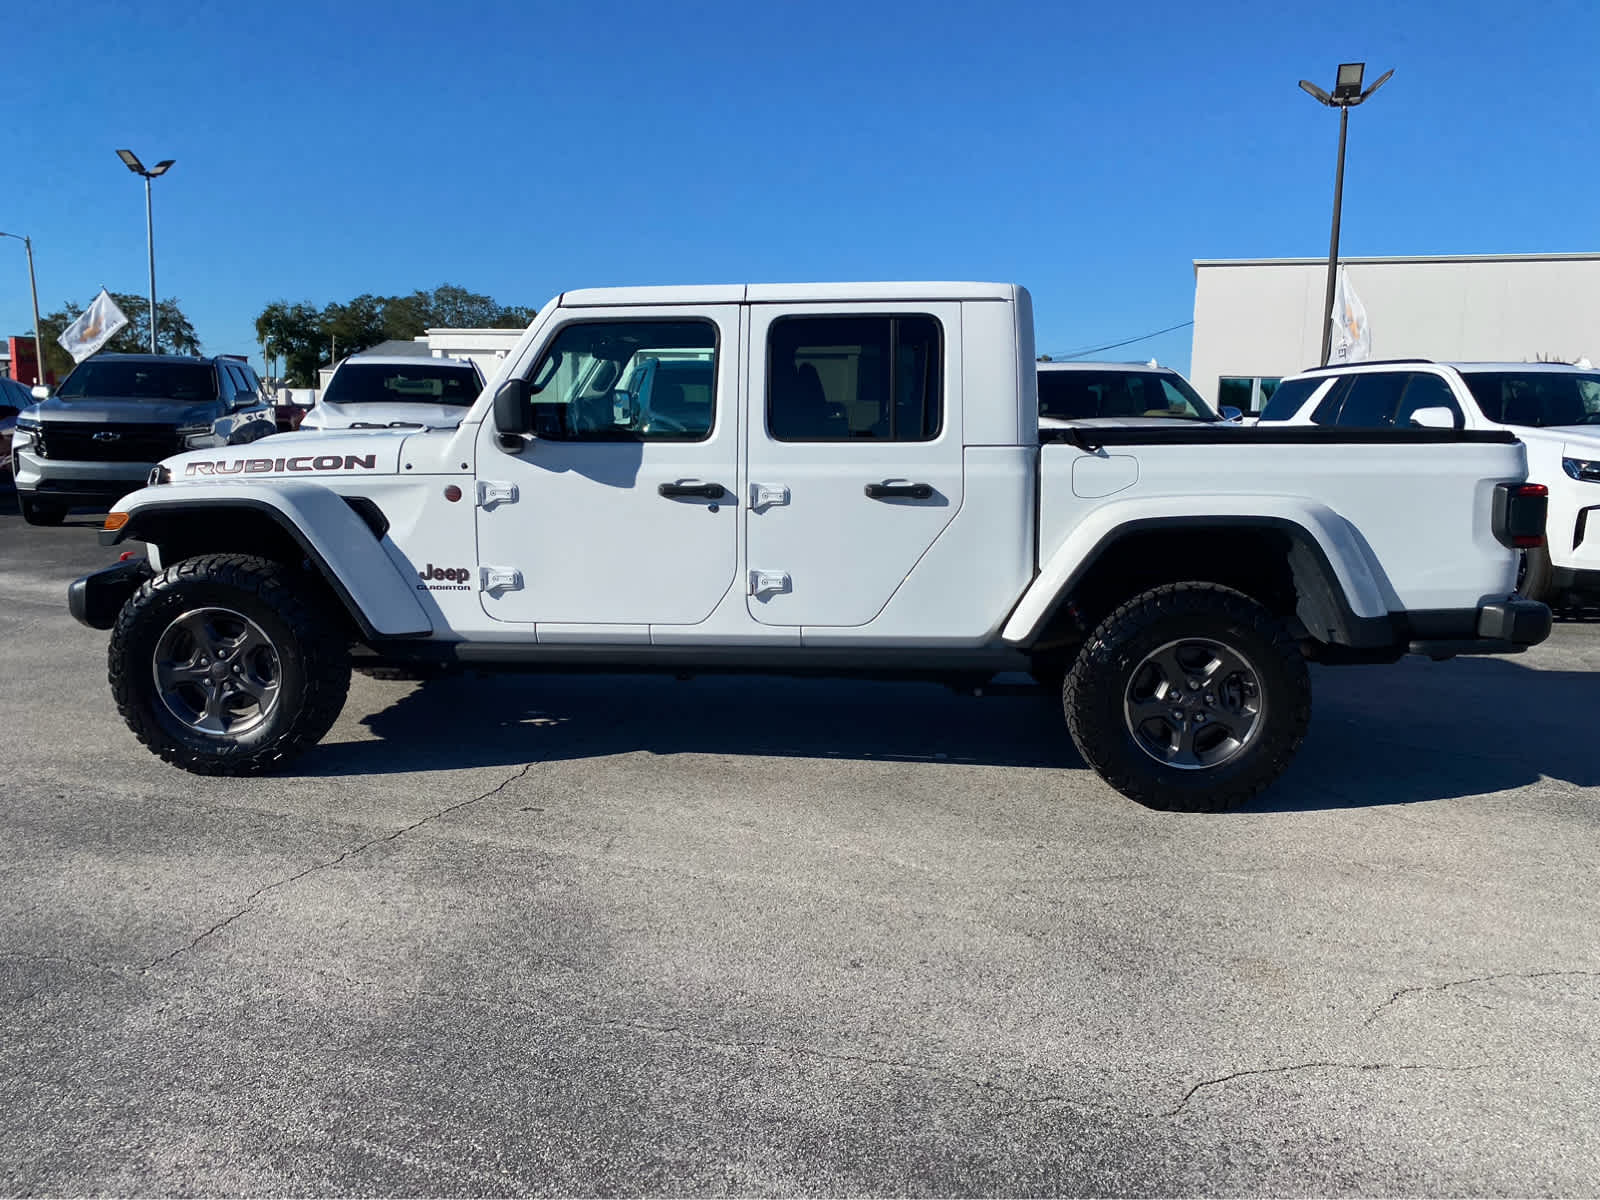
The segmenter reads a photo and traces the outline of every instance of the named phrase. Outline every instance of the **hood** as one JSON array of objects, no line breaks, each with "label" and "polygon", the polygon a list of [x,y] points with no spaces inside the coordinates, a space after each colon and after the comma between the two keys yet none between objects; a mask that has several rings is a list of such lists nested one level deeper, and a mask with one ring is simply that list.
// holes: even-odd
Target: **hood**
[{"label": "hood", "polygon": [[386,427],[397,422],[432,428],[450,429],[457,427],[471,409],[460,406],[408,401],[400,403],[360,403],[344,405],[320,402],[308,412],[302,422],[302,429],[343,429],[359,423]]},{"label": "hood", "polygon": [[209,425],[219,415],[220,407],[216,402],[201,404],[134,398],[100,397],[66,398],[57,396],[40,402],[24,412],[27,419],[54,422],[77,422],[95,424]]},{"label": "hood", "polygon": [[342,476],[356,477],[398,474],[401,445],[414,431],[374,431],[278,434],[247,445],[188,452],[165,459],[160,465],[169,472],[171,483],[199,480],[210,481],[238,476],[283,477],[303,479]]}]

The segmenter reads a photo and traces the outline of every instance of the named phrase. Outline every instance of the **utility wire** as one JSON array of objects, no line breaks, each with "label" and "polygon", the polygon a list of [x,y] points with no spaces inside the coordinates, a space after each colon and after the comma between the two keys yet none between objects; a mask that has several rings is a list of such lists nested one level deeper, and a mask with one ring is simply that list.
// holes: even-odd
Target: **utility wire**
[{"label": "utility wire", "polygon": [[1132,338],[1108,344],[1095,346],[1061,354],[1049,355],[1050,359],[1054,361],[1068,360],[1130,345],[1167,333],[1193,326],[1194,321],[1190,320]]}]

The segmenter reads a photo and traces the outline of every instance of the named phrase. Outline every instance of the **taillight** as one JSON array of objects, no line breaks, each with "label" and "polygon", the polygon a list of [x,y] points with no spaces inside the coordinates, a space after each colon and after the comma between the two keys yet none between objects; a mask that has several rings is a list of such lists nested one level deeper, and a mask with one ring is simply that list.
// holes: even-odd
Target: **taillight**
[{"label": "taillight", "polygon": [[1548,502],[1548,489],[1545,485],[1530,483],[1501,483],[1495,487],[1492,527],[1495,537],[1506,547],[1521,549],[1535,548],[1546,544],[1545,530]]}]

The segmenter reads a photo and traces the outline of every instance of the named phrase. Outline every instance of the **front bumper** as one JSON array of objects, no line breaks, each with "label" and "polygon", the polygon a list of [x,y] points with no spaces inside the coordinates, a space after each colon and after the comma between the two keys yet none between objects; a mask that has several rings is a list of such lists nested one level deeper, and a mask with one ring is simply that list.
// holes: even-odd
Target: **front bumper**
[{"label": "front bumper", "polygon": [[155,463],[141,462],[90,462],[42,458],[25,450],[16,450],[13,455],[14,481],[19,493],[68,504],[107,505],[145,484]]},{"label": "front bumper", "polygon": [[1576,596],[1580,598],[1600,597],[1600,569],[1561,567],[1553,567],[1551,579],[1551,592],[1557,596]]},{"label": "front bumper", "polygon": [[[1460,655],[1474,655],[1518,653],[1547,639],[1552,629],[1552,615],[1549,607],[1543,603],[1514,596],[1504,600],[1483,605],[1476,610],[1474,623],[1461,630],[1466,636],[1440,636],[1414,637],[1407,645],[1408,652],[1440,660]],[[1440,619],[1446,614],[1431,614],[1427,623],[1437,629],[1446,623]],[[1451,616],[1472,618],[1472,609]]]},{"label": "front bumper", "polygon": [[68,606],[72,616],[81,623],[92,628],[106,630],[113,626],[122,607],[144,582],[155,575],[147,559],[133,558],[77,579],[68,587]]}]

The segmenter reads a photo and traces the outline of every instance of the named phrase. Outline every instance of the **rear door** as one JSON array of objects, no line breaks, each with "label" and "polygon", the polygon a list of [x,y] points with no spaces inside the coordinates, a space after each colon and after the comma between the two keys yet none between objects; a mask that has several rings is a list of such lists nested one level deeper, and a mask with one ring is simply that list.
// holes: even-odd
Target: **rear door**
[{"label": "rear door", "polygon": [[746,516],[748,610],[758,622],[784,626],[849,627],[871,623],[953,517],[963,498],[960,304],[758,305],[751,307],[747,421],[749,510]]}]

